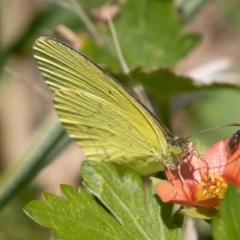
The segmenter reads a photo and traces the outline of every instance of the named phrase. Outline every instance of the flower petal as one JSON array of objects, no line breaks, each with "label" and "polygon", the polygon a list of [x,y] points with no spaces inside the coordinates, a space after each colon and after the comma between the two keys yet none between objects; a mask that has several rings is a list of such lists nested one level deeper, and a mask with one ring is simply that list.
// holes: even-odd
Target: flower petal
[{"label": "flower petal", "polygon": [[183,183],[182,184],[181,180],[174,180],[174,181],[166,183],[158,183],[155,188],[158,195],[162,200],[164,202],[168,202],[181,203],[187,203],[192,200],[192,194],[189,192],[190,193],[186,193],[186,191],[189,191],[188,188],[186,185],[184,190]]}]

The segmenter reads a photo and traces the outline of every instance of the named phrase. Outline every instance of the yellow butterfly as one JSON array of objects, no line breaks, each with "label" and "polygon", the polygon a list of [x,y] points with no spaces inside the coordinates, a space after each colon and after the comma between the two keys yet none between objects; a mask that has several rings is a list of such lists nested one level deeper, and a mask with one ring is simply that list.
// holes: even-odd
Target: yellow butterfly
[{"label": "yellow butterfly", "polygon": [[42,37],[35,41],[34,50],[34,56],[38,63],[38,67],[51,90],[54,92],[54,105],[60,120],[71,138],[75,140],[82,149],[89,160],[102,161],[106,161],[125,166],[135,170],[141,174],[147,174],[158,171],[163,169],[163,166],[172,167],[176,167],[188,148],[188,141],[182,137],[178,138],[173,136],[165,126],[142,104],[123,86],[118,82],[108,73],[83,55],[65,44],[53,39],[45,37]]}]

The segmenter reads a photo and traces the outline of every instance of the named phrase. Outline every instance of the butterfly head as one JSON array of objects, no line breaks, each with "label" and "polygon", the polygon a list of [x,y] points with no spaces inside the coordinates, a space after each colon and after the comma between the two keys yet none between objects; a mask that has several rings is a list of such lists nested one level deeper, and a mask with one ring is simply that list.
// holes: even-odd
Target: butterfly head
[{"label": "butterfly head", "polygon": [[182,137],[177,137],[175,138],[170,139],[166,142],[168,142],[168,144],[170,151],[172,155],[178,158],[180,157],[181,158],[188,154],[189,145],[189,141],[186,138]]}]

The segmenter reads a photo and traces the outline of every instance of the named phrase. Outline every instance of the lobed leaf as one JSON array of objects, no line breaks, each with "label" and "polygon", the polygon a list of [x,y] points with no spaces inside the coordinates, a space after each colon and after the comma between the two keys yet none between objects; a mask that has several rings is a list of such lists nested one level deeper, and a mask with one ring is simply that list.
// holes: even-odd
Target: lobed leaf
[{"label": "lobed leaf", "polygon": [[[26,205],[24,210],[29,216],[41,225],[52,229],[55,237],[66,239],[110,239],[153,239],[178,239],[182,222],[182,218],[172,222],[171,218],[172,204],[164,204],[156,197],[152,185],[151,187],[150,196],[147,198],[142,180],[135,172],[130,171],[125,174],[122,181],[116,171],[111,165],[103,162],[86,161],[82,163],[81,171],[84,181],[85,189],[81,186],[78,190],[66,185],[61,185],[61,191],[65,200],[52,194],[48,193],[43,194],[45,201],[33,201]],[[92,193],[97,198],[97,202],[86,190],[86,189]]]}]

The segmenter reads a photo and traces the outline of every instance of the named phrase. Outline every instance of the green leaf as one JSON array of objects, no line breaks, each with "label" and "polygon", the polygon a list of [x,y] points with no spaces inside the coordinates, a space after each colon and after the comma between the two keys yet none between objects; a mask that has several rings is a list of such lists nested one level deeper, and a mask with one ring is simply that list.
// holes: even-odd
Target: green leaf
[{"label": "green leaf", "polygon": [[199,40],[199,37],[195,34],[187,33],[183,31],[183,25],[179,15],[173,5],[172,0],[157,1],[159,0],[141,0],[139,1],[128,1],[120,7],[120,15],[114,22],[114,23],[121,48],[125,59],[130,68],[133,68],[140,65],[144,66],[144,68],[149,70],[157,66],[164,66],[173,67],[178,61],[184,57],[195,47]]},{"label": "green leaf", "polygon": [[[160,1],[154,0],[150,1],[146,0],[140,0],[138,1],[127,1],[120,5],[120,11],[116,18],[114,18],[114,27],[116,31],[116,36],[119,42],[120,48],[123,54],[123,57],[130,69],[141,66],[148,70],[160,66],[174,67],[180,59],[184,58],[198,43],[200,39],[197,34],[187,33],[184,29],[183,21],[174,6],[173,2],[169,0]],[[98,35],[104,35],[106,41],[102,48],[97,45],[89,38],[88,41],[84,41],[83,47],[81,51],[96,62],[103,64],[116,73],[121,71],[121,67],[119,61],[113,41],[113,34],[106,24],[105,28],[101,28],[102,33]]]},{"label": "green leaf", "polygon": [[202,208],[198,207],[198,208],[191,207],[189,208],[181,209],[180,212],[181,213],[185,214],[193,218],[202,219],[212,219],[213,216],[216,216],[217,212],[217,210],[212,208]]},{"label": "green leaf", "polygon": [[214,239],[218,240],[235,239],[240,239],[240,190],[236,188],[233,184],[230,184],[224,196],[224,198],[220,204],[219,212],[217,217],[213,218],[212,223],[212,231]]},{"label": "green leaf", "polygon": [[[84,179],[84,184],[94,195],[98,197],[101,201],[114,215],[120,222],[121,224],[126,225],[129,230],[127,231],[138,231],[137,229],[146,232],[150,239],[161,239],[165,236],[160,234],[160,232],[166,233],[169,238],[167,227],[161,223],[158,215],[159,209],[156,203],[156,199],[153,196],[154,191],[152,186],[149,203],[149,209],[146,208],[147,202],[142,181],[137,174],[132,171],[127,172],[124,177],[123,182],[118,177],[113,169],[110,165],[100,164],[93,162],[84,162],[87,166],[82,168],[81,172]],[[174,224],[171,225],[170,216],[171,216],[172,204],[167,205],[165,204],[160,213],[164,215],[167,219],[165,224],[170,224],[172,228]],[[142,239],[140,234],[139,238],[134,235],[136,239]],[[172,236],[176,235],[175,228]],[[162,212],[168,211],[166,215]],[[118,202],[119,206],[116,206],[116,202]],[[123,211],[118,211],[120,207]],[[134,219],[138,219],[137,223]]]},{"label": "green leaf", "polygon": [[182,224],[181,218],[172,222],[171,219],[172,204],[164,204],[155,196],[153,186],[151,189],[149,198],[147,199],[143,183],[139,175],[132,171],[127,172],[122,181],[116,171],[111,165],[103,162],[86,161],[82,163],[81,171],[84,181],[84,185],[100,202],[95,200],[89,195],[85,189],[81,187],[78,191],[69,186],[61,185],[61,190],[66,200],[49,193],[44,193],[44,197],[45,201],[34,201],[25,206],[25,212],[32,218],[40,224],[46,227],[53,229],[53,233],[55,237],[67,239],[82,239],[86,240],[99,239],[139,239],[178,239],[180,232],[179,228]]}]

